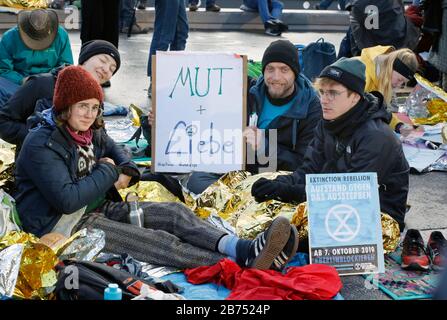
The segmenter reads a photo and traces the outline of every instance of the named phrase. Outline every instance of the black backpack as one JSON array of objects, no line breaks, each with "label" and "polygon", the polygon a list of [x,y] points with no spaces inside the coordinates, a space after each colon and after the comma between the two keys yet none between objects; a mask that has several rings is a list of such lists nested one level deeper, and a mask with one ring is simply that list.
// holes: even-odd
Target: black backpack
[{"label": "black backpack", "polygon": [[62,264],[57,267],[59,272],[55,292],[56,296],[58,300],[104,300],[104,291],[110,283],[116,283],[122,291],[122,300],[130,300],[139,295],[143,284],[151,286],[151,284],[142,279],[136,277],[127,272],[95,262],[64,260]]}]

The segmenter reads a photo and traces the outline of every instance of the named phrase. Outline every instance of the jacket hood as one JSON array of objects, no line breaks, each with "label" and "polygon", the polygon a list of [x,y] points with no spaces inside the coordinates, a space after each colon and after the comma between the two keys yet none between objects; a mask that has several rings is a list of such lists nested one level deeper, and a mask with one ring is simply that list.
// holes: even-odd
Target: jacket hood
[{"label": "jacket hood", "polygon": [[[52,128],[56,127],[56,125],[54,111],[53,107],[51,107],[40,112],[36,112],[31,116],[29,117],[27,121],[27,125],[30,130],[37,130],[42,127],[48,127]],[[44,103],[46,102],[41,102]]]},{"label": "jacket hood", "polygon": [[365,115],[365,121],[369,119],[380,119],[388,124],[391,122],[392,114],[387,109],[386,103],[384,101],[382,94],[376,91],[369,93],[365,93],[364,98],[366,102],[366,109],[367,111]]},{"label": "jacket hood", "polygon": [[[311,82],[303,74],[299,74],[295,80],[296,90],[297,97],[294,104],[283,116],[296,119],[302,119],[306,118],[309,110],[309,106],[313,99],[317,98],[316,92]],[[261,114],[263,106],[263,97],[264,97],[266,88],[264,78],[263,76],[260,76],[254,86],[250,88],[250,94],[252,94],[256,97],[258,109],[256,111],[258,115]]]}]

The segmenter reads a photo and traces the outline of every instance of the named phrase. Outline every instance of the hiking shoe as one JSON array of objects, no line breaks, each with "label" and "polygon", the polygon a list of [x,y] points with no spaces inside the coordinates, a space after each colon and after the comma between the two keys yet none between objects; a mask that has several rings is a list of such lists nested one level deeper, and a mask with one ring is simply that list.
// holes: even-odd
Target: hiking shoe
[{"label": "hiking shoe", "polygon": [[289,226],[291,229],[289,238],[286,244],[280,253],[274,260],[271,269],[278,271],[282,271],[288,262],[293,258],[297,251],[299,243],[298,231],[294,225]]},{"label": "hiking shoe", "polygon": [[402,258],[401,268],[408,270],[420,270],[425,271],[429,270],[430,265],[430,261],[426,251],[424,243],[421,235],[418,230],[413,229],[409,229],[407,232],[403,241]]},{"label": "hiking shoe", "polygon": [[221,7],[215,4],[211,5],[213,6],[206,7],[206,11],[217,12],[219,12],[221,9]]},{"label": "hiking shoe", "polygon": [[265,231],[260,234],[251,242],[247,259],[245,262],[245,266],[262,270],[269,269],[274,261],[285,247],[289,239],[291,231],[289,220],[284,217],[280,216],[273,220],[272,224]]},{"label": "hiking shoe", "polygon": [[[131,34],[145,34],[149,32],[149,28],[143,28],[139,25],[138,24],[134,24],[132,27]],[[123,27],[121,31],[121,33],[128,34],[129,30],[129,27]]]},{"label": "hiking shoe", "polygon": [[439,270],[443,269],[445,261],[445,257],[443,255],[445,254],[445,250],[447,250],[447,241],[443,235],[440,231],[433,231],[430,236],[427,245],[427,251],[429,254],[433,269],[435,270]]}]

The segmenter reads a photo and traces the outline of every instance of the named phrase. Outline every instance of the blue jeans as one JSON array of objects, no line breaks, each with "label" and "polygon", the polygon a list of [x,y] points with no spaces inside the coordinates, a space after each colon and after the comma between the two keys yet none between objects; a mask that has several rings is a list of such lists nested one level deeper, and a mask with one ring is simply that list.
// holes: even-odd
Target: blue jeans
[{"label": "blue jeans", "polygon": [[155,54],[157,50],[162,51],[181,51],[185,49],[189,29],[184,0],[155,0],[155,19],[153,36],[150,48],[147,73],[150,78],[152,74],[151,63],[151,57]]},{"label": "blue jeans", "polygon": [[15,83],[10,81],[7,79],[0,76],[0,108],[4,106],[11,96],[18,90],[20,86]]},{"label": "blue jeans", "polygon": [[[326,10],[331,5],[334,0],[322,0],[319,4],[320,9],[322,9]],[[346,0],[338,0],[339,6],[340,6],[340,10],[345,10],[345,4]]]},{"label": "blue jeans", "polygon": [[[206,7],[209,7],[214,5],[216,1],[214,0],[206,0]],[[199,1],[200,0],[188,0],[188,3],[191,4],[197,5]]]},{"label": "blue jeans", "polygon": [[275,0],[243,0],[243,4],[247,7],[254,10],[258,11],[261,19],[264,24],[269,20],[276,19],[280,19],[284,6],[282,2]]},{"label": "blue jeans", "polygon": [[138,0],[121,0],[120,9],[120,30],[121,30],[125,27],[130,27],[133,16],[133,12],[135,4]]}]

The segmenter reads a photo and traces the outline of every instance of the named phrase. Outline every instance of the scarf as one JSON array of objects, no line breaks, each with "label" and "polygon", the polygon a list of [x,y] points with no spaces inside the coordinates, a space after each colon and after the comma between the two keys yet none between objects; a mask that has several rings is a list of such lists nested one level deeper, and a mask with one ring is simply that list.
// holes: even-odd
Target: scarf
[{"label": "scarf", "polygon": [[92,129],[90,129],[86,131],[77,133],[74,131],[67,125],[66,127],[67,131],[73,139],[76,144],[84,147],[89,145],[92,143],[93,133]]},{"label": "scarf", "polygon": [[368,118],[367,102],[363,97],[356,105],[347,112],[334,120],[323,120],[324,128],[331,132],[332,134],[341,138],[345,138],[350,136],[355,130],[358,125],[362,123]]}]

